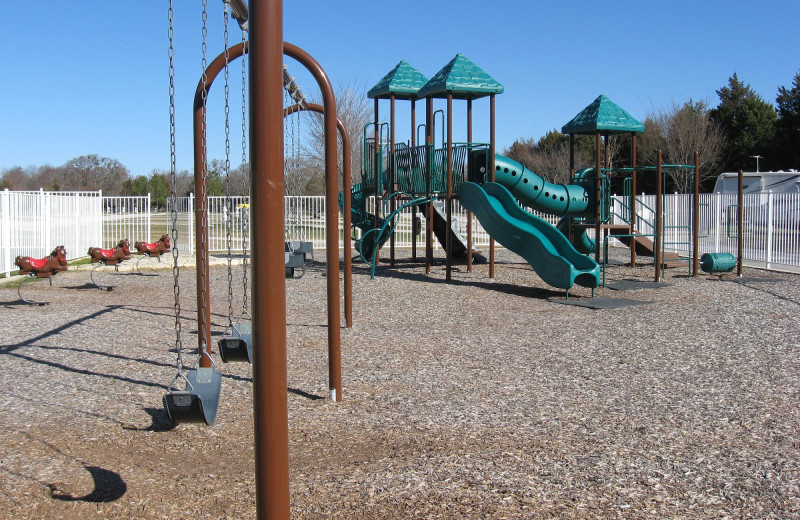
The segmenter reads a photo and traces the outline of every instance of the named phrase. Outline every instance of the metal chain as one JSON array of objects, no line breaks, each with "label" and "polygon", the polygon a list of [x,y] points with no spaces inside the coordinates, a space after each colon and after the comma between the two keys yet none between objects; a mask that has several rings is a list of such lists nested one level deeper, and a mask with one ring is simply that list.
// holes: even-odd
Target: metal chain
[{"label": "metal chain", "polygon": [[[248,176],[245,173],[245,166],[247,162],[247,107],[246,109],[247,94],[246,59],[247,55],[246,53],[241,56],[242,64],[242,101],[241,105],[242,113],[242,120],[241,124],[242,136],[242,164],[241,162],[242,173],[243,193],[249,196],[250,192]],[[249,224],[250,214],[249,203],[247,215],[248,220],[247,227],[243,230],[242,235],[243,265],[243,295],[242,314],[249,314],[248,287],[248,237],[251,227]],[[242,43],[246,44],[246,31],[242,30]]]},{"label": "metal chain", "polygon": [[[284,178],[292,178],[294,183],[293,175],[291,170],[292,166],[291,161],[284,161]],[[293,120],[291,116],[288,117],[284,116],[283,121],[284,131],[284,135],[289,134],[290,124]],[[292,144],[289,140],[284,139],[284,157],[290,156],[290,152]],[[290,106],[291,106],[291,101],[288,92],[284,91],[284,110]],[[285,182],[285,195],[290,196],[290,184]]]},{"label": "metal chain", "polygon": [[173,0],[170,0],[168,10],[169,27],[168,31],[169,43],[169,109],[170,131],[170,172],[171,192],[170,205],[172,224],[172,248],[173,266],[172,271],[174,283],[173,290],[174,294],[175,334],[175,345],[177,353],[177,369],[180,374],[183,366],[182,351],[181,328],[181,313],[178,257],[179,253],[178,242],[178,231],[177,194],[176,153],[175,97],[174,38],[174,15]]},{"label": "metal chain", "polygon": [[[296,114],[296,127],[297,125],[296,134],[292,138],[294,147],[293,154],[294,167],[296,172],[300,170],[300,157],[301,149],[300,151],[302,133],[301,132],[301,117],[302,113],[299,109]],[[301,225],[298,240],[306,240],[305,227]],[[295,218],[298,223],[300,219],[300,209],[298,205],[296,209],[297,213]],[[306,105],[305,98],[301,98],[301,101],[297,103],[305,109]]]},{"label": "metal chain", "polygon": [[[207,65],[207,21],[208,17],[207,10],[207,0],[202,1],[202,58],[201,62],[202,74],[202,97],[203,109],[202,132],[202,169],[203,173],[200,185],[195,188],[199,190],[200,200],[207,206],[206,178],[208,169],[207,150],[207,93],[208,79],[206,71]],[[201,214],[201,222],[199,223],[204,231],[201,235],[201,243],[197,245],[200,256],[199,274],[200,304],[202,312],[198,313],[198,332],[206,330],[206,318],[204,310],[207,309],[206,278],[207,247],[206,238],[208,227],[208,208],[204,205],[204,210]],[[201,356],[207,355],[206,351],[207,345],[203,344],[201,348]]]},{"label": "metal chain", "polygon": [[[290,240],[294,228],[293,221],[293,208],[298,202],[289,191],[294,188],[296,180],[296,173],[293,169],[294,165],[291,159],[286,161],[286,157],[291,158],[294,145],[292,140],[284,138],[284,179],[292,179],[292,183],[285,182],[285,195],[289,196],[288,201],[288,208],[285,208],[285,239]],[[293,115],[284,116],[284,135],[294,136],[294,120]],[[292,107],[292,100],[289,93],[285,89],[284,94],[284,108]],[[287,67],[284,64],[284,75]]]},{"label": "metal chain", "polygon": [[225,58],[224,77],[224,102],[225,118],[224,122],[225,140],[225,206],[228,212],[228,217],[225,223],[226,231],[227,261],[228,303],[228,327],[233,328],[233,296],[232,247],[233,217],[234,211],[230,188],[230,119],[229,96],[230,91],[229,84],[229,65],[230,61],[229,48],[229,4],[225,0],[224,5],[224,54]]}]

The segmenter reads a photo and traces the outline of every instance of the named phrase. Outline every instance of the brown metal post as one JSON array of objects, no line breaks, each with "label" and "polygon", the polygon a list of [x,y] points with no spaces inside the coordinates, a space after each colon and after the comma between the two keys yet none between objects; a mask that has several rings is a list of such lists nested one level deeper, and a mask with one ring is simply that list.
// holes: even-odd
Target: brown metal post
[{"label": "brown metal post", "polygon": [[569,173],[571,180],[575,172],[575,161],[574,146],[575,142],[574,138],[574,134],[570,133],[569,136]]},{"label": "brown metal post", "polygon": [[[638,228],[637,223],[636,204],[637,172],[636,168],[637,164],[637,138],[636,133],[631,132],[632,144],[632,151],[631,149],[633,171],[632,171],[631,194],[630,202],[631,222],[631,230],[632,234],[636,234]],[[635,238],[631,237],[631,267],[636,268],[636,243]]]},{"label": "brown metal post", "polygon": [[[375,175],[375,186],[374,203],[375,201],[374,227],[378,228],[379,211],[381,199],[379,189],[382,173],[379,163],[381,156],[379,145],[380,137],[379,114],[379,100],[376,96],[374,100],[374,159],[373,164]],[[380,251],[376,242],[376,249],[374,255],[376,266],[380,261]]]},{"label": "brown metal post", "polygon": [[[575,169],[574,140],[574,136],[571,132],[568,137],[569,145],[569,174],[570,182],[573,182],[574,178]],[[573,218],[567,215],[568,219],[568,238],[571,244],[573,243],[574,237],[574,225]]]},{"label": "brown metal post", "polygon": [[[489,178],[490,182],[495,182],[495,148],[496,134],[495,136],[496,123],[495,94],[490,94],[490,133],[489,156],[489,168],[490,166]],[[489,270],[489,278],[495,278],[495,244],[494,239],[490,237]]]},{"label": "brown metal post", "polygon": [[[395,95],[393,92],[390,97],[390,125],[389,162],[389,178],[390,186],[388,192],[391,196],[395,191],[395,108]],[[390,237],[390,265],[395,266],[395,235],[393,232]],[[393,213],[396,207],[396,202],[393,196],[390,203],[390,211]]]},{"label": "brown metal post", "polygon": [[352,226],[352,199],[351,195],[352,191],[351,166],[351,144],[349,135],[344,126],[337,118],[337,122],[342,140],[343,154],[343,181],[344,203],[343,214],[344,212],[343,233],[344,255],[344,280],[345,286],[344,290],[345,320],[347,328],[352,328],[353,324],[352,267],[352,245],[350,239],[350,234]]},{"label": "brown metal post", "polygon": [[663,220],[663,182],[662,159],[662,150],[659,149],[657,155],[656,186],[656,202],[655,245],[654,257],[655,271],[654,278],[656,282],[660,281],[662,272],[662,242]]},{"label": "brown metal post", "polygon": [[741,277],[743,273],[743,211],[743,171],[739,169],[738,176],[737,201],[737,251],[737,275]]},{"label": "brown metal post", "polygon": [[[352,296],[352,247],[349,234],[352,224],[352,199],[350,195],[352,190],[351,181],[351,143],[349,135],[342,121],[337,118],[337,127],[342,140],[343,153],[342,162],[342,183],[344,196],[343,219],[344,235],[343,239],[344,247],[344,298],[346,327],[351,328],[353,319]],[[285,115],[289,115],[299,111],[306,110],[313,111],[324,115],[324,106],[314,103],[306,103],[305,108],[295,104],[285,110]]]},{"label": "brown metal post", "polygon": [[[447,184],[446,209],[447,228],[451,226],[452,218],[453,177],[452,166],[453,142],[452,113],[452,102],[453,100],[452,93],[448,92],[447,101],[447,158],[446,162]],[[445,248],[446,250],[446,281],[452,280],[452,234],[449,230],[446,234]]]},{"label": "brown metal post", "polygon": [[342,400],[341,379],[341,322],[339,274],[338,221],[338,212],[334,208],[338,208],[337,177],[337,118],[334,92],[326,73],[313,57],[303,50],[289,43],[284,43],[284,52],[305,66],[317,81],[322,95],[324,108],[325,152],[326,200],[326,248],[327,282],[328,338],[329,376],[329,394],[332,401]]},{"label": "brown metal post", "polygon": [[210,308],[209,295],[210,291],[209,276],[209,255],[207,218],[208,208],[206,185],[207,172],[206,131],[205,103],[208,87],[207,75],[203,81],[206,86],[205,91],[202,84],[197,88],[202,97],[198,104],[197,93],[195,97],[194,115],[194,166],[195,190],[196,194],[195,207],[195,228],[197,295],[198,346],[200,356],[199,367],[212,367],[210,355],[211,351]]},{"label": "brown metal post", "polygon": [[596,176],[595,183],[595,261],[600,263],[600,253],[602,236],[601,207],[602,203],[601,172],[601,135],[599,131],[596,134],[596,157],[595,172]]},{"label": "brown metal post", "polygon": [[[411,125],[411,142],[412,154],[414,149],[416,146],[416,130],[415,126],[416,110],[416,100],[411,98],[411,109],[410,113]],[[417,254],[417,235],[413,232],[417,229],[415,228],[417,216],[417,207],[415,204],[412,208],[412,260],[416,260]]]},{"label": "brown metal post", "polygon": [[284,248],[283,93],[282,4],[281,0],[268,0],[250,3],[250,104],[252,215],[255,232],[252,241],[254,359],[253,364],[253,393],[255,444],[256,513],[258,519],[288,519],[290,515],[286,341],[286,298],[283,257],[277,253]]},{"label": "brown metal post", "polygon": [[[472,213],[468,210],[466,214],[467,218],[467,272],[472,272]],[[472,99],[467,99],[467,142],[471,144],[472,142]],[[470,148],[467,151],[467,172],[470,172],[471,160]]]},{"label": "brown metal post", "polygon": [[[431,154],[433,143],[433,100],[430,96],[426,98],[426,148],[425,158],[426,168],[426,195],[429,200],[431,196],[431,189],[432,159]],[[426,217],[426,274],[430,274],[432,270],[433,254],[433,241],[432,243],[433,227],[432,221],[433,207],[432,202],[428,202],[426,205],[427,212]]]},{"label": "brown metal post", "polygon": [[695,151],[694,178],[693,205],[693,218],[692,227],[693,231],[692,276],[698,276],[699,264],[699,227],[700,223],[699,214],[699,153]]}]

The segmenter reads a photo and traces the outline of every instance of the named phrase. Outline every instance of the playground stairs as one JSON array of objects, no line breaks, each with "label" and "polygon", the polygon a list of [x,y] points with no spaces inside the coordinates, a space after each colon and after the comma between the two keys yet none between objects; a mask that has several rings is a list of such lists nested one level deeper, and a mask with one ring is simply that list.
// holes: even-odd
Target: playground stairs
[{"label": "playground stairs", "polygon": [[[615,225],[613,226],[607,226],[609,230],[610,235],[613,236],[628,247],[634,247],[637,255],[648,256],[654,257],[655,246],[651,238],[640,236],[633,237],[629,236],[623,236],[633,234],[630,225]],[[669,252],[663,253],[663,267],[670,268],[676,268],[685,265],[680,259],[680,254]]]}]

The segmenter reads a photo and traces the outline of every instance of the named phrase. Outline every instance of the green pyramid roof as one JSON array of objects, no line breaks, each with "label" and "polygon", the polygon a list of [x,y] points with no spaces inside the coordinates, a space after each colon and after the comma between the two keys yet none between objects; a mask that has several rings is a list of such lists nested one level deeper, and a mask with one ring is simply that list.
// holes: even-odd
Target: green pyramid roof
[{"label": "green pyramid roof", "polygon": [[504,89],[502,85],[463,55],[459,53],[427,83],[418,93],[419,97],[445,97],[449,94],[458,99],[475,99],[489,95],[502,93]]},{"label": "green pyramid roof", "polygon": [[644,132],[644,125],[604,95],[600,95],[562,128],[562,134],[594,134],[599,131],[605,134]]},{"label": "green pyramid roof", "polygon": [[387,98],[394,94],[396,98],[403,99],[416,99],[418,91],[427,83],[428,79],[406,61],[402,59],[396,67],[380,80],[367,94],[369,98]]}]

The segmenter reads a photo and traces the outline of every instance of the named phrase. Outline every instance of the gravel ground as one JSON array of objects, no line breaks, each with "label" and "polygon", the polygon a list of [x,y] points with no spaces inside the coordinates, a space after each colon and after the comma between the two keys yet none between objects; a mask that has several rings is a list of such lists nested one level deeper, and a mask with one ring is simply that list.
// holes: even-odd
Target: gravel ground
[{"label": "gravel ground", "polygon": [[[328,401],[324,264],[313,262],[304,278],[287,280],[287,305],[291,508],[293,518],[387,519],[392,518],[729,518],[800,519],[800,276],[746,269],[744,281],[729,275],[688,277],[685,270],[667,272],[665,287],[629,291],[598,289],[595,296],[649,302],[643,305],[599,310],[559,304],[565,294],[546,286],[519,257],[500,249],[495,279],[489,279],[487,266],[456,265],[451,283],[446,282],[441,257],[429,276],[401,250],[396,267],[381,266],[374,281],[363,264],[356,264],[354,276],[354,328],[342,330],[343,402]],[[52,302],[44,308],[20,305],[15,287],[0,287],[4,394],[0,401],[0,518],[254,518],[253,434],[250,365],[219,363],[225,377],[216,425],[170,427],[160,401],[174,373],[175,347],[173,279],[168,269],[149,277],[128,273],[95,272],[95,278],[117,287],[103,292],[90,285],[87,269],[57,274],[52,285],[32,282],[21,287],[25,296]],[[196,347],[194,270],[182,269],[180,277],[183,347]],[[215,265],[211,271],[213,324],[220,335],[227,322],[227,268]],[[608,281],[652,279],[652,266],[609,266]],[[233,267],[234,308],[242,304],[241,267]],[[591,292],[575,287],[569,300],[585,300]],[[628,251],[612,252],[623,262]]]}]

